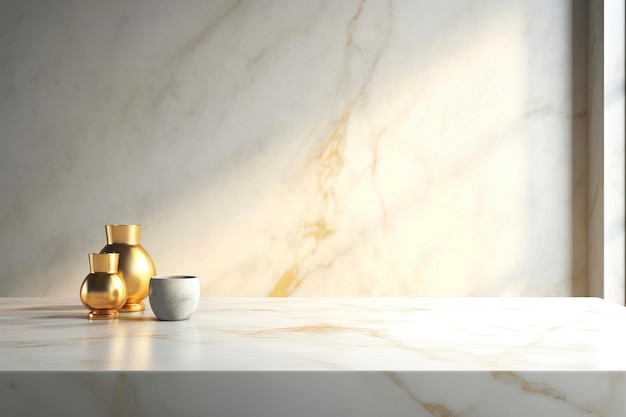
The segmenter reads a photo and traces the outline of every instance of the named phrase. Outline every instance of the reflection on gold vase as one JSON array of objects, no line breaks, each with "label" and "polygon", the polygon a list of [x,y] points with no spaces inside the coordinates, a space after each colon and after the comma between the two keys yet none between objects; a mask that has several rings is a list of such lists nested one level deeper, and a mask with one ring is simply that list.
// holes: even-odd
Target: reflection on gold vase
[{"label": "reflection on gold vase", "polygon": [[121,276],[117,273],[118,269],[119,254],[115,253],[99,254],[89,253],[90,272],[84,280],[81,286],[80,293],[80,298],[83,305],[91,310],[88,315],[88,319],[113,319],[119,317],[117,309],[123,306],[127,298],[127,293],[125,284]]},{"label": "reflection on gold vase", "polygon": [[123,312],[142,311],[145,307],[142,300],[148,296],[150,278],[156,275],[156,269],[152,260],[148,253],[139,243],[141,229],[141,225],[105,225],[107,240],[107,244],[101,251],[101,253],[119,253],[119,265],[118,270],[126,284],[128,298],[125,304],[118,310]]}]

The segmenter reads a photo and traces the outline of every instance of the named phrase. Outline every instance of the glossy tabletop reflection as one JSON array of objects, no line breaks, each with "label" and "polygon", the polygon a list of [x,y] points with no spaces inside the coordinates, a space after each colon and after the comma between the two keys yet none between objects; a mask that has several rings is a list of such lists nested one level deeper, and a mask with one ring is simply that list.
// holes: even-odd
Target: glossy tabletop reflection
[{"label": "glossy tabletop reflection", "polygon": [[121,314],[118,320],[89,322],[86,318],[87,312],[76,298],[0,298],[0,371],[57,371],[140,370],[171,371],[200,370],[204,371],[343,370],[383,370],[387,371],[450,370],[626,370],[626,339],[622,336],[626,325],[626,308],[597,298],[220,298],[202,299],[195,314],[187,321],[161,322],[156,319],[147,305],[147,311]]}]

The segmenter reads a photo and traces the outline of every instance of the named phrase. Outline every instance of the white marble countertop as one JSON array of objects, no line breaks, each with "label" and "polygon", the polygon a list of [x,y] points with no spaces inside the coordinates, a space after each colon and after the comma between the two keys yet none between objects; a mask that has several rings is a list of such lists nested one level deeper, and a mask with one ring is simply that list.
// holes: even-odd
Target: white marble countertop
[{"label": "white marble countertop", "polygon": [[202,299],[195,314],[188,321],[164,322],[156,320],[151,311],[123,314],[119,320],[89,322],[86,318],[87,312],[76,298],[0,298],[0,371],[89,371],[110,370],[199,371],[356,370],[414,371],[419,370],[626,370],[626,308],[597,298],[254,298],[224,298]]}]

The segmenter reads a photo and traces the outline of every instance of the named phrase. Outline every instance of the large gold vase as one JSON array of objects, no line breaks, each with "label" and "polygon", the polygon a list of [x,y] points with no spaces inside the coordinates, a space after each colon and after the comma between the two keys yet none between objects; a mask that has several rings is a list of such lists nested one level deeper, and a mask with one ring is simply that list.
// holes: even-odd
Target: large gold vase
[{"label": "large gold vase", "polygon": [[142,300],[147,297],[149,290],[149,282],[151,277],[156,275],[156,268],[148,252],[139,244],[141,225],[105,225],[107,240],[107,244],[101,251],[101,253],[110,253],[114,252],[119,253],[119,265],[118,270],[126,284],[128,298],[126,302],[118,311],[124,312],[141,311],[145,309]]},{"label": "large gold vase", "polygon": [[84,280],[80,289],[80,298],[83,305],[91,310],[88,315],[88,319],[113,319],[119,317],[117,309],[123,306],[127,299],[127,295],[126,286],[121,276],[117,273],[119,257],[118,253],[97,254],[89,253],[90,272]]}]

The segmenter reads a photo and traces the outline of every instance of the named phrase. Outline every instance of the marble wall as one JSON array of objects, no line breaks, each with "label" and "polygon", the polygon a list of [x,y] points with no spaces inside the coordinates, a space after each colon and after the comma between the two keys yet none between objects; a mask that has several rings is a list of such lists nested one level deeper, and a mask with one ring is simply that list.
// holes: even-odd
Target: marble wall
[{"label": "marble wall", "polygon": [[452,0],[443,2],[396,0],[308,1],[29,1],[3,1],[0,22],[0,296],[74,296],[88,270],[87,254],[104,246],[104,224],[142,223],[142,240],[162,274],[198,274],[201,278],[203,296],[562,296],[586,294],[586,159],[586,37],[575,36],[584,3],[567,0]]}]

